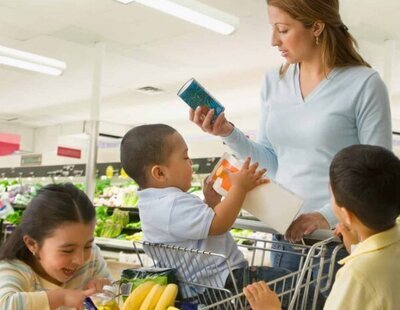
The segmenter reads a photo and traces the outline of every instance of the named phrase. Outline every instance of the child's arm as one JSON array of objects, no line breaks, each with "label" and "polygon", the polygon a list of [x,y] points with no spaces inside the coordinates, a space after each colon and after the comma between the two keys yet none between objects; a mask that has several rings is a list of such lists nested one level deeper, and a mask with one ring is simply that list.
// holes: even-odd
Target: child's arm
[{"label": "child's arm", "polygon": [[219,235],[225,233],[230,229],[237,217],[245,198],[247,192],[259,185],[270,182],[262,176],[267,172],[264,168],[257,171],[258,163],[250,165],[250,158],[247,158],[240,171],[230,174],[231,184],[232,184],[227,196],[223,201],[217,204],[214,208],[215,215],[212,221],[209,231],[209,235]]},{"label": "child's arm", "polygon": [[54,290],[46,291],[48,298],[48,302],[51,310],[56,309],[62,306],[72,308],[81,309],[85,298],[95,293],[95,289],[92,288],[85,291],[70,289],[58,289]]},{"label": "child's arm", "polygon": [[16,310],[21,309],[31,310],[38,309],[48,310],[49,308],[48,299],[45,291],[32,292],[32,275],[26,270],[26,266],[22,263],[18,264],[12,264],[1,260],[0,265],[0,277],[1,281],[0,292],[0,309]]},{"label": "child's arm", "polygon": [[93,289],[84,292],[79,290],[72,290],[60,289],[49,291],[31,291],[35,288],[32,284],[32,280],[29,275],[23,269],[19,270],[18,267],[12,266],[12,267],[3,265],[0,269],[0,278],[2,278],[2,284],[0,288],[0,309],[15,310],[23,309],[30,310],[34,310],[39,309],[43,310],[56,309],[61,306],[66,306],[79,308],[81,307],[86,296],[93,293]]},{"label": "child's arm", "polygon": [[[46,310],[50,309],[47,296],[45,291],[37,292],[23,292],[15,291],[15,287],[8,287],[3,285],[0,294],[0,309],[15,310],[23,309],[30,310],[41,309]],[[9,288],[8,292],[5,291]]]},{"label": "child's arm", "polygon": [[281,304],[275,292],[270,289],[264,281],[260,281],[247,286],[243,290],[243,292],[250,304],[253,310],[281,310]]},{"label": "child's arm", "polygon": [[221,202],[222,196],[217,193],[213,188],[214,181],[209,176],[204,180],[203,185],[203,189],[204,201],[210,208],[214,209],[215,206]]}]

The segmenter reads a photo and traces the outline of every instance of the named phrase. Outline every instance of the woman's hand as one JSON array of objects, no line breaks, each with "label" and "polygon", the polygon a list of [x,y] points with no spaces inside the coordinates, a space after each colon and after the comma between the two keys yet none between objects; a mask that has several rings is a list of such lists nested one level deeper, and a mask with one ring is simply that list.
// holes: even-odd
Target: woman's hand
[{"label": "woman's hand", "polygon": [[95,291],[95,293],[100,292],[103,290],[104,285],[110,285],[111,283],[111,281],[109,279],[105,278],[93,278],[95,279],[91,279],[86,285],[85,289],[94,289]]},{"label": "woman's hand", "polygon": [[351,245],[355,245],[359,243],[359,239],[358,236],[355,231],[352,230],[344,224],[343,223],[339,223],[335,228],[334,233],[337,237],[341,235],[343,239],[343,245],[344,243],[346,249],[349,254],[351,253]]},{"label": "woman's hand", "polygon": [[252,309],[255,310],[281,310],[281,304],[276,293],[271,290],[264,281],[260,281],[247,286],[243,290],[243,292],[249,302]]},{"label": "woman's hand", "polygon": [[303,214],[296,218],[291,224],[287,230],[285,234],[285,239],[291,242],[297,242],[301,240],[303,236],[311,233],[318,229],[330,229],[329,225],[325,218],[318,212],[309,213]]},{"label": "woman's hand", "polygon": [[203,131],[217,136],[222,136],[222,137],[230,135],[235,127],[225,118],[225,113],[221,113],[212,124],[212,120],[215,112],[212,108],[211,111],[208,107],[204,106],[200,106],[195,109],[197,110],[190,109],[189,116],[190,120],[200,127]]},{"label": "woman's hand", "polygon": [[221,202],[222,196],[217,193],[213,188],[214,181],[212,180],[210,176],[208,176],[204,179],[203,183],[203,187],[204,201],[210,208],[214,208],[217,204]]}]

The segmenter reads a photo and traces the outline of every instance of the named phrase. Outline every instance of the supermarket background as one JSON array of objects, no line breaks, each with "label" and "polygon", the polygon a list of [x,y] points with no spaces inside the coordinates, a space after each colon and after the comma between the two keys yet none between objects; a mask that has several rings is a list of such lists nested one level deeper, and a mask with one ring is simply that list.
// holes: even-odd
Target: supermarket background
[{"label": "supermarket background", "polygon": [[[233,35],[224,36],[151,9],[136,3],[125,5],[113,0],[37,0],[0,0],[0,44],[9,47],[65,61],[68,66],[62,76],[55,77],[0,65],[0,143],[8,143],[10,139],[19,145],[18,151],[0,157],[0,195],[8,188],[10,201],[17,212],[7,219],[15,225],[21,212],[40,186],[47,183],[69,181],[84,189],[87,163],[95,164],[97,177],[94,202],[98,211],[97,241],[106,257],[127,262],[136,262],[131,254],[131,240],[141,239],[140,222],[135,207],[137,186],[122,174],[119,163],[119,146],[121,138],[128,129],[141,124],[161,122],[171,125],[181,132],[188,144],[190,156],[194,159],[194,177],[192,191],[201,195],[200,186],[205,175],[210,172],[217,159],[227,149],[219,139],[203,133],[188,120],[188,107],[175,95],[182,84],[192,77],[196,78],[225,106],[227,118],[252,138],[256,137],[259,115],[259,94],[261,81],[266,70],[280,65],[282,61],[276,48],[270,46],[270,29],[264,0],[203,0],[202,2],[239,18],[241,24]],[[371,0],[342,0],[341,7],[343,20],[358,41],[362,55],[380,73],[388,88],[392,105],[394,151],[400,155],[400,35],[399,28],[400,4],[398,0],[386,0],[381,3]],[[97,42],[105,47],[99,88],[100,92],[96,164],[89,157],[92,118],[94,74],[99,51]],[[4,238],[13,228],[3,227]]]}]

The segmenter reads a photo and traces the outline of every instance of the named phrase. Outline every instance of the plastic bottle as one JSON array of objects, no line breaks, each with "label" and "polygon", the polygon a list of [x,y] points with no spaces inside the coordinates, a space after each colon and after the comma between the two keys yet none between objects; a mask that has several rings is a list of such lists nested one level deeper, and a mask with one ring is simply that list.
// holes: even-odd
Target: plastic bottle
[{"label": "plastic bottle", "polygon": [[105,285],[103,288],[103,292],[95,294],[96,295],[91,296],[92,299],[98,310],[119,310],[119,307],[117,299],[117,288],[114,286],[109,285]]}]

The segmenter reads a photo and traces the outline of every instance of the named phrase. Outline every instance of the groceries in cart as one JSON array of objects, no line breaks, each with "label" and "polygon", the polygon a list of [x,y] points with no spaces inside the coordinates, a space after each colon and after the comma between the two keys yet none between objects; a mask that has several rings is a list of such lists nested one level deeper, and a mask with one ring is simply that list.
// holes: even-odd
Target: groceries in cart
[{"label": "groceries in cart", "polygon": [[178,288],[176,284],[172,284],[162,285],[156,283],[152,281],[146,281],[133,290],[133,291],[126,300],[123,307],[123,310],[149,309],[164,310],[174,306],[176,297],[178,292]]},{"label": "groceries in cart", "polygon": [[[138,309],[145,310],[163,310],[184,309],[188,310],[193,309],[197,309],[197,305],[188,303],[184,303],[176,300],[181,300],[181,295],[179,294],[178,281],[176,275],[176,270],[172,268],[142,267],[137,269],[126,269],[122,271],[120,283],[120,293],[123,297],[124,301],[122,310],[134,310]],[[179,308],[174,307],[179,305]]]},{"label": "groceries in cart", "polygon": [[114,285],[105,285],[101,292],[95,294],[88,297],[84,300],[84,310],[119,310],[118,295],[119,297],[118,291],[118,287]]},{"label": "groceries in cart", "polygon": [[[298,213],[304,201],[302,198],[270,179],[270,182],[256,187],[248,193],[242,206],[242,208],[250,213],[280,234],[284,234]],[[238,171],[244,162],[225,152],[214,168],[211,174],[211,178],[214,182],[213,189],[222,196],[226,196],[231,186],[229,175]]]}]

